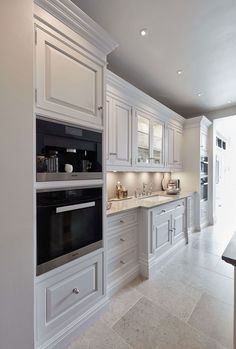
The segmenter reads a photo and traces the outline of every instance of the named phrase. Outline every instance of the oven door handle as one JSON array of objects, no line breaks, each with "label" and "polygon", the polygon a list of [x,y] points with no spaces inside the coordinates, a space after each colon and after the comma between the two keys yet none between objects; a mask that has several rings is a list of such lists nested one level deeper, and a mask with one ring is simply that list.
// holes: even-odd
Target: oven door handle
[{"label": "oven door handle", "polygon": [[95,201],[86,203],[71,205],[59,207],[56,208],[56,213],[60,213],[70,211],[81,209],[92,207],[96,206],[95,205]]}]

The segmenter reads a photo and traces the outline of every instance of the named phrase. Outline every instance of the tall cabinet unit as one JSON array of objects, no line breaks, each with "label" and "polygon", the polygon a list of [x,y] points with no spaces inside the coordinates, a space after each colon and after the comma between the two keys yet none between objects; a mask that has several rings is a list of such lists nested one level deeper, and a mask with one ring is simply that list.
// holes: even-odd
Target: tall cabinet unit
[{"label": "tall cabinet unit", "polygon": [[[211,121],[204,116],[200,116],[186,120],[184,131],[184,149],[183,153],[184,157],[183,159],[184,163],[184,173],[181,173],[180,178],[184,186],[184,190],[189,191],[195,191],[194,200],[191,205],[194,207],[194,222],[190,223],[194,225],[194,230],[199,231],[208,225],[211,220],[210,215],[212,202],[209,193],[209,187],[212,177],[210,174],[211,169],[209,165],[210,161],[212,142],[211,141],[210,131]],[[189,217],[189,220],[193,221],[192,217]]]},{"label": "tall cabinet unit", "polygon": [[[35,117],[58,121],[67,125],[73,125],[98,131],[102,133],[103,165],[105,162],[105,143],[104,130],[106,109],[109,111],[109,102],[106,108],[105,91],[106,57],[117,45],[110,36],[74,4],[68,0],[36,0],[34,8],[35,54]],[[59,348],[64,347],[107,306],[108,300],[106,289],[106,236],[105,232],[106,228],[105,200],[103,195],[102,213],[103,229],[102,247],[36,277],[36,261],[35,265],[35,348]],[[101,187],[104,195],[106,186],[103,179],[93,180],[56,181],[35,183],[35,195],[42,190],[53,190],[57,189]],[[127,126],[130,133],[131,111],[127,105],[117,103],[113,105],[121,122],[116,134],[118,138],[127,134],[121,130]],[[117,152],[119,159],[130,160],[130,149],[119,147],[111,150]],[[103,166],[103,178],[105,178],[105,166]]]}]

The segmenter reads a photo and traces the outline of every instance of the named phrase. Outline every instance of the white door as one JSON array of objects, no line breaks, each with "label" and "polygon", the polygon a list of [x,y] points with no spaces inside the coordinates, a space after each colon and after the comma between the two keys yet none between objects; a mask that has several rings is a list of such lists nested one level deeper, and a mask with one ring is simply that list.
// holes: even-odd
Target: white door
[{"label": "white door", "polygon": [[152,124],[151,141],[151,162],[154,166],[159,167],[163,167],[164,165],[164,158],[163,154],[164,146],[163,148],[164,134],[164,126],[161,122],[152,121],[151,124]]},{"label": "white door", "polygon": [[168,250],[171,246],[172,242],[171,219],[171,215],[170,211],[166,212],[164,211],[160,213],[158,209],[158,213],[153,212],[153,225],[152,230],[153,228],[152,241],[152,250],[151,252],[159,255],[163,253]]},{"label": "white door", "polygon": [[108,155],[108,159],[107,164],[113,166],[131,166],[131,135],[132,113],[132,108],[130,105],[116,99],[108,96],[107,99],[107,139]]},{"label": "white door", "polygon": [[185,206],[183,205],[179,205],[181,206],[177,206],[173,212],[172,220],[173,242],[174,243],[175,243],[182,239],[186,236],[186,226],[185,219],[186,221],[185,210]]},{"label": "white door", "polygon": [[169,127],[167,129],[167,135],[168,141],[167,152],[168,166],[170,167],[174,167],[174,129]]},{"label": "white door", "polygon": [[36,61],[36,87],[37,91],[36,106],[46,111],[56,113],[58,119],[77,121],[82,121],[88,124],[95,123],[93,124],[102,125],[103,87],[103,66],[89,59],[79,51],[79,46],[75,49],[70,42],[60,40],[37,28]]}]

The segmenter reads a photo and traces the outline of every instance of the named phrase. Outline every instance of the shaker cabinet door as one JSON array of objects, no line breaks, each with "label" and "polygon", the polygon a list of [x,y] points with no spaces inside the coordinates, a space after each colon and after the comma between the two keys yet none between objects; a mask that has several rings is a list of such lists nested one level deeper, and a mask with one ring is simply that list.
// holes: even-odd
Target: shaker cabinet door
[{"label": "shaker cabinet door", "polygon": [[103,80],[103,66],[99,64],[87,57],[81,52],[79,47],[75,47],[68,40],[61,40],[37,28],[36,61],[36,87],[37,91],[36,106],[43,110],[58,114],[58,119],[63,119],[63,115],[66,122],[67,118],[77,121],[81,120],[85,122],[100,125],[102,124],[102,108],[103,102],[102,98]]},{"label": "shaker cabinet door", "polygon": [[179,206],[177,206],[173,213],[173,243],[175,243],[184,238],[184,237],[186,233],[186,222],[185,224],[186,219],[185,210],[185,206],[181,205]]},{"label": "shaker cabinet door", "polygon": [[125,103],[114,98],[107,96],[107,135],[108,159],[107,164],[114,166],[131,166],[131,143],[132,107]]},{"label": "shaker cabinet door", "polygon": [[182,157],[183,150],[182,145],[183,139],[183,135],[182,131],[176,128],[172,127],[168,127],[167,130],[167,166],[171,168],[182,168],[183,164]]},{"label": "shaker cabinet door", "polygon": [[163,213],[157,213],[153,212],[153,227],[152,250],[151,252],[159,255],[167,251],[171,246],[172,241],[171,224],[171,213],[169,212],[164,212],[165,210],[164,211],[163,209]]}]

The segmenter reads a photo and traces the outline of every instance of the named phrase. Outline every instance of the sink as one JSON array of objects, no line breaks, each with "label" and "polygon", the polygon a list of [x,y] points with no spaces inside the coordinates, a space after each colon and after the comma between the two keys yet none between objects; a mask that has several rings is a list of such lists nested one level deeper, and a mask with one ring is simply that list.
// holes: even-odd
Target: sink
[{"label": "sink", "polygon": [[138,199],[147,201],[148,200],[153,202],[168,201],[172,201],[173,199],[172,197],[168,197],[163,195],[153,195],[142,197],[141,197]]}]

